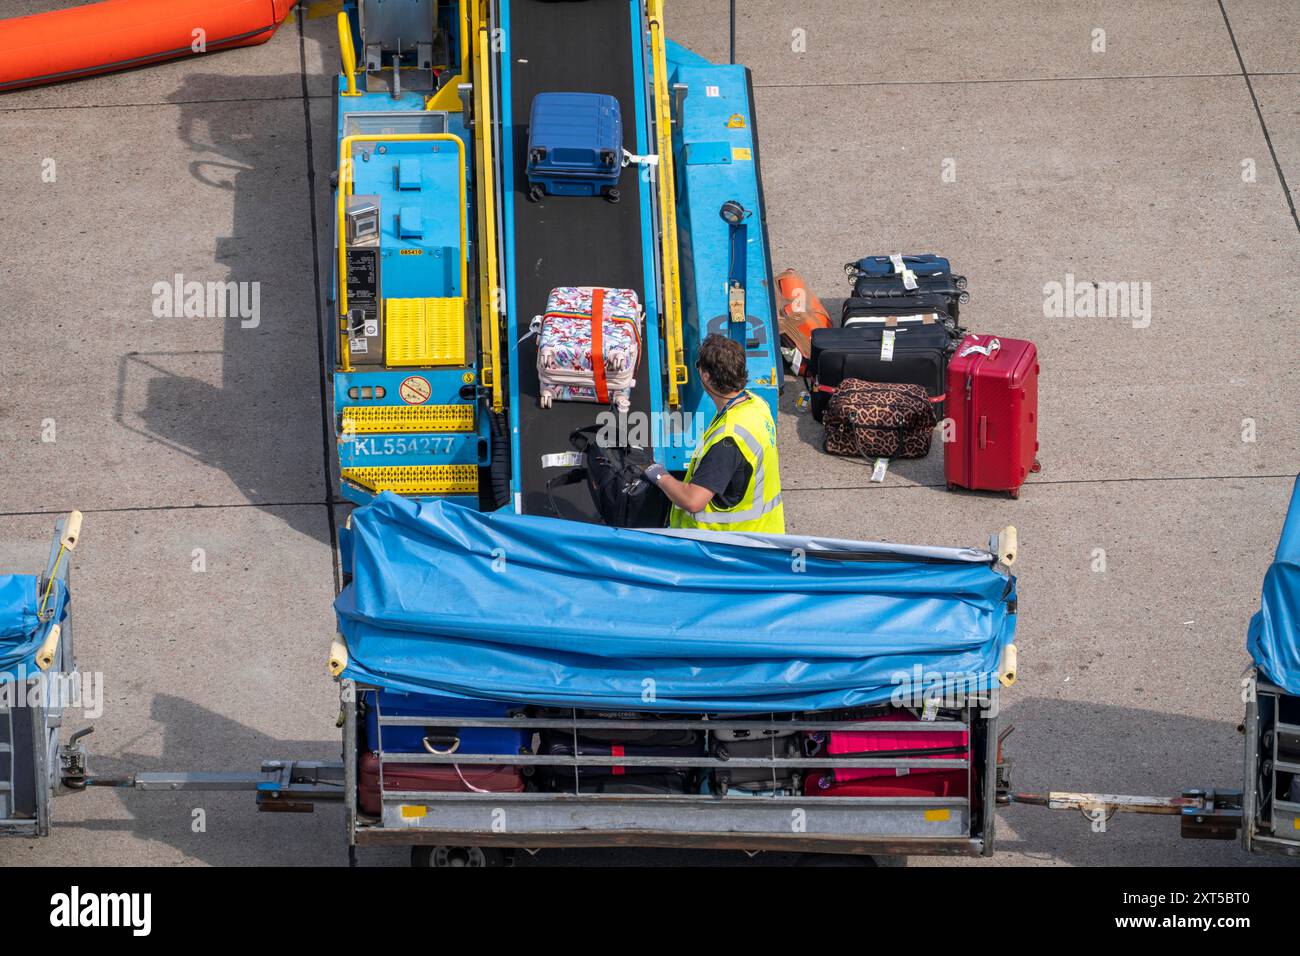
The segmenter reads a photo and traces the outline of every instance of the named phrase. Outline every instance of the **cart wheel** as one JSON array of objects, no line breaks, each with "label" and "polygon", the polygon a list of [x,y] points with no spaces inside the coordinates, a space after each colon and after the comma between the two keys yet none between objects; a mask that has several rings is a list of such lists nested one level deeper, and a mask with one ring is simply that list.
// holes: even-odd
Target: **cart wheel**
[{"label": "cart wheel", "polygon": [[604,195],[608,202],[612,203],[618,203],[621,197],[621,193],[619,189],[614,187],[610,187],[605,190]]},{"label": "cart wheel", "polygon": [[872,856],[858,855],[836,854],[805,853],[796,860],[794,865],[802,867],[877,867],[876,861]]},{"label": "cart wheel", "polygon": [[540,203],[543,199],[545,195],[544,187],[539,184],[535,184],[530,187],[528,195],[531,202]]},{"label": "cart wheel", "polygon": [[440,846],[413,846],[411,853],[411,866],[419,868],[450,867],[499,867],[504,865],[505,857],[500,849],[471,846]]}]

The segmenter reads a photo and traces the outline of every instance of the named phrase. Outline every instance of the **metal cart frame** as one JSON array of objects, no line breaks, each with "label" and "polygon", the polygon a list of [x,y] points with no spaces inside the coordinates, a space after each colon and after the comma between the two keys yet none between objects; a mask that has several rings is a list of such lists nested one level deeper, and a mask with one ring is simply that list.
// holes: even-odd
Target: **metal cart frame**
[{"label": "metal cart frame", "polygon": [[[64,711],[62,698],[52,700],[46,691],[53,682],[75,681],[78,677],[74,648],[71,616],[61,624],[61,632],[53,664],[45,671],[37,671],[31,676],[19,674],[20,680],[10,680],[13,706],[0,705],[0,835],[43,837],[49,834],[51,816],[50,803],[59,785],[61,775],[60,736]],[[51,576],[66,586],[69,580],[69,561],[57,561],[65,520],[56,522],[54,539],[45,571],[40,579],[38,591],[42,593]]]},{"label": "metal cart frame", "polygon": [[1291,695],[1252,672],[1246,683],[1245,744],[1245,772],[1242,796],[1242,843],[1248,852],[1300,857],[1300,803],[1293,795],[1300,783],[1290,784],[1294,775],[1300,782],[1300,698]]},{"label": "metal cart frame", "polygon": [[[380,764],[405,763],[577,767],[644,766],[703,769],[718,768],[873,767],[895,769],[967,769],[969,785],[964,797],[807,797],[803,796],[619,795],[584,792],[465,793],[381,791],[382,817],[365,816],[358,807],[358,697],[370,688],[342,680],[345,799],[349,847],[386,845],[525,848],[622,846],[785,851],[870,855],[992,855],[998,784],[997,691],[961,699],[962,721],[880,722],[870,728],[895,732],[969,729],[969,756],[949,759],[903,758],[776,757],[768,758],[561,757],[536,754],[500,755],[380,753]],[[379,714],[380,738],[384,726],[436,725],[543,730],[618,729],[746,729],[759,733],[773,726],[773,720],[656,720],[428,717],[387,716]],[[778,722],[782,728],[801,730],[864,729],[860,722],[806,719],[799,722]]]}]

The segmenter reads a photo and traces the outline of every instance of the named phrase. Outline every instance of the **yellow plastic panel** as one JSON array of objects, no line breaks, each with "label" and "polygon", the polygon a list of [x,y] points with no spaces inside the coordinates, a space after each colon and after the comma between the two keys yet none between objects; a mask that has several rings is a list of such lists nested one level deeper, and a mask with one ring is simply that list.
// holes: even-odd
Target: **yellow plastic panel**
[{"label": "yellow plastic panel", "polygon": [[342,431],[358,434],[387,434],[453,432],[466,432],[474,430],[474,406],[469,404],[452,405],[400,406],[361,406],[344,408],[342,412]]},{"label": "yellow plastic panel", "polygon": [[474,465],[424,465],[410,466],[367,467],[343,469],[342,478],[373,492],[391,491],[397,494],[412,496],[447,495],[472,495],[478,493],[478,468]]},{"label": "yellow plastic panel", "polygon": [[461,298],[390,298],[385,301],[386,317],[386,365],[393,367],[434,366],[465,366],[465,300]]}]

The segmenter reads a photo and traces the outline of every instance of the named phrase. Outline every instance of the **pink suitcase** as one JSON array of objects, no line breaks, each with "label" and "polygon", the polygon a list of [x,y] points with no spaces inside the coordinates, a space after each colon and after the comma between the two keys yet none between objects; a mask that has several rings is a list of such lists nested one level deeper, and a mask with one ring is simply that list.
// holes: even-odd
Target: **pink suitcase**
[{"label": "pink suitcase", "polygon": [[[870,757],[881,752],[907,751],[907,758],[926,759],[966,759],[969,755],[969,735],[967,731],[921,730],[915,731],[865,731],[835,732],[827,734],[821,752],[842,757],[853,756]],[[844,768],[833,770],[833,782],[838,783],[880,777],[900,777],[899,770],[891,768]],[[893,714],[871,718],[863,722],[917,722],[917,718],[908,711],[900,710]],[[900,774],[905,777],[908,773],[918,774],[924,772],[914,769]],[[916,753],[933,749],[934,754]],[[966,771],[956,771],[963,779]]]},{"label": "pink suitcase", "polygon": [[[550,407],[555,400],[592,402],[613,405],[623,412],[628,409],[640,360],[643,313],[636,291],[591,287],[563,287],[553,289],[549,295],[545,314],[533,320],[538,332],[537,363],[542,407]],[[593,321],[593,312],[600,315],[600,321]]]}]

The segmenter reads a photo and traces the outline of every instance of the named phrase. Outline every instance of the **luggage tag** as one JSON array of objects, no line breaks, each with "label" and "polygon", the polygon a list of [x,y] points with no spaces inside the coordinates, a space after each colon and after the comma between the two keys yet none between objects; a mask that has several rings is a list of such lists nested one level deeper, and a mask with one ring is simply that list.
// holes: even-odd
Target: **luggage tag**
[{"label": "luggage tag", "polygon": [[795,374],[799,374],[802,368],[803,358],[797,347],[792,347],[781,346],[780,350],[783,360],[787,362]]},{"label": "luggage tag", "polygon": [[581,452],[573,451],[566,452],[541,455],[541,468],[556,468],[561,467],[572,468],[582,465],[585,459]]},{"label": "luggage tag", "polygon": [[885,458],[877,458],[875,462],[870,480],[876,483],[882,483],[885,479],[889,463],[889,459]]},{"label": "luggage tag", "polygon": [[537,314],[530,322],[529,327],[529,331],[519,339],[517,344],[521,344],[528,340],[529,338],[540,335],[543,322],[543,316]]},{"label": "luggage tag", "polygon": [[890,261],[896,274],[902,274],[907,272],[902,254],[894,254],[889,256]]},{"label": "luggage tag", "polygon": [[909,269],[903,269],[902,276],[905,289],[911,291],[916,290],[918,286],[915,273]]},{"label": "luggage tag", "polygon": [[982,354],[986,357],[992,358],[994,352],[999,351],[1001,347],[1000,340],[994,337],[987,346],[969,345],[962,349],[957,357],[961,358],[974,353]]},{"label": "luggage tag", "polygon": [[624,149],[623,154],[622,166],[626,167],[633,164],[654,167],[659,165],[659,154],[654,154],[638,155]]},{"label": "luggage tag", "polygon": [[932,694],[926,696],[924,702],[920,720],[929,722],[937,719],[939,706],[939,699],[937,695]]},{"label": "luggage tag", "polygon": [[887,328],[882,333],[880,360],[886,362],[892,361],[895,343],[896,334],[896,330],[891,328]]}]

